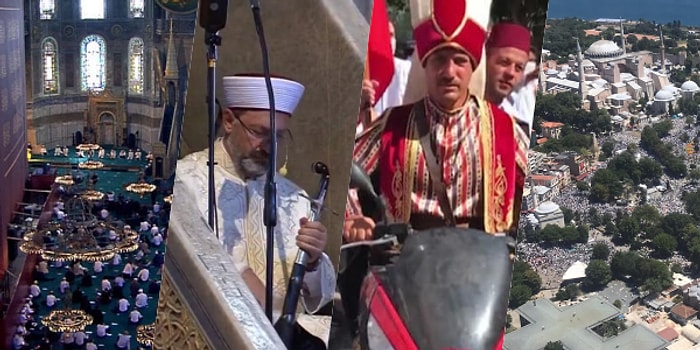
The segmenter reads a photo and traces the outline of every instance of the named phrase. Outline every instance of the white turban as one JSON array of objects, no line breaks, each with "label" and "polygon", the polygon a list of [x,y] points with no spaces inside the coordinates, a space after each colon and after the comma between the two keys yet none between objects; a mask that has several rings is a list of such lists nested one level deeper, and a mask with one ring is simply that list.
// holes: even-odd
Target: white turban
[{"label": "white turban", "polygon": [[[265,78],[261,76],[254,76],[238,75],[236,76],[228,76],[223,78],[223,86],[225,102],[225,106],[229,108],[254,109],[270,110],[269,100]],[[275,107],[276,111],[290,114],[293,114],[297,106],[303,95],[305,89],[303,85],[297,82],[283,78],[271,77],[275,101]]]}]

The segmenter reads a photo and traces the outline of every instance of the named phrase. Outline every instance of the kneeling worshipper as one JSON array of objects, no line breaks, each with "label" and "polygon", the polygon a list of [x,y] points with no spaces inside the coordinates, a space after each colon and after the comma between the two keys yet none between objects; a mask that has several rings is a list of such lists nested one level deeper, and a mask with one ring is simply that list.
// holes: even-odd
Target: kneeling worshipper
[{"label": "kneeling worshipper", "polygon": [[[265,79],[259,76],[238,76],[223,77],[224,105],[220,116],[221,136],[215,143],[215,183],[217,203],[218,229],[221,244],[232,257],[242,276],[260,304],[264,304],[266,230],[263,220],[264,194],[269,158],[269,103]],[[278,221],[275,227],[275,253],[273,321],[281,315],[289,275],[297,253],[301,247],[309,256],[309,263],[304,279],[304,287],[298,312],[305,312],[298,316],[298,324],[305,330],[324,341],[328,340],[330,324],[324,318],[311,316],[332,300],[335,291],[336,273],[329,257],[324,252],[327,240],[327,229],[319,222],[311,222],[307,218],[312,211],[308,197],[304,190],[278,173],[275,180],[277,184]],[[208,210],[208,149],[187,156],[178,162],[174,191],[178,197],[187,200],[196,200],[202,217],[206,221]],[[289,121],[301,98],[305,89],[300,83],[282,78],[271,78],[276,104],[276,126],[281,148],[289,134]]]}]

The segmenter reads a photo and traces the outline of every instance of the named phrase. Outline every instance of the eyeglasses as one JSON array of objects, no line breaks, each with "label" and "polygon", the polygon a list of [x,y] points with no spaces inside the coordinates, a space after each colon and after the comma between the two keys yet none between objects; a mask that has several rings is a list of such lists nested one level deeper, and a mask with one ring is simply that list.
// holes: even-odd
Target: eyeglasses
[{"label": "eyeglasses", "polygon": [[[245,124],[240,118],[239,116],[234,116],[247,133],[257,141],[268,141],[270,138],[270,131],[261,131],[252,129]],[[278,131],[276,135],[278,142],[284,142],[292,138],[291,130],[284,130],[282,131]]]}]

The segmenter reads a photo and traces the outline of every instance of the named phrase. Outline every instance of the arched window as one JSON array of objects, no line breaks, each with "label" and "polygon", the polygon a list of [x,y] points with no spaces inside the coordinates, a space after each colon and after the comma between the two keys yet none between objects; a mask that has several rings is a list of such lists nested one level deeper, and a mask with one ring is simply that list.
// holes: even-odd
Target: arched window
[{"label": "arched window", "polygon": [[105,39],[98,35],[90,35],[85,37],[81,43],[81,70],[82,90],[86,91],[90,89],[95,89],[102,90],[105,86],[105,59],[106,55],[105,50]]},{"label": "arched window", "polygon": [[40,0],[39,5],[40,19],[43,20],[49,20],[54,19],[55,11],[55,0]]},{"label": "arched window", "polygon": [[129,0],[129,14],[131,18],[144,18],[145,6],[144,0]]},{"label": "arched window", "polygon": [[56,41],[52,38],[46,38],[42,44],[42,65],[44,94],[58,94],[59,78],[57,66],[58,66],[58,50]]},{"label": "arched window", "polygon": [[104,19],[105,13],[105,4],[104,0],[80,0],[80,11],[81,19]]},{"label": "arched window", "polygon": [[129,92],[136,94],[143,94],[144,90],[144,41],[140,38],[132,38],[129,42]]}]

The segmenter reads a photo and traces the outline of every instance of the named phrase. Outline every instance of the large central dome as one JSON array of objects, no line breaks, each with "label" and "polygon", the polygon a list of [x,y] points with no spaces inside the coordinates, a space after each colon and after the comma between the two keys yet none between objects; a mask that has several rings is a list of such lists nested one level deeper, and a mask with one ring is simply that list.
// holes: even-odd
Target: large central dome
[{"label": "large central dome", "polygon": [[608,40],[598,40],[591,45],[584,53],[584,56],[589,59],[601,59],[614,58],[622,56],[624,52],[615,42]]}]

